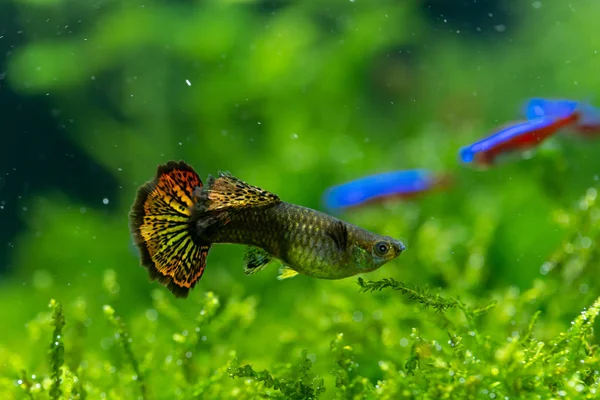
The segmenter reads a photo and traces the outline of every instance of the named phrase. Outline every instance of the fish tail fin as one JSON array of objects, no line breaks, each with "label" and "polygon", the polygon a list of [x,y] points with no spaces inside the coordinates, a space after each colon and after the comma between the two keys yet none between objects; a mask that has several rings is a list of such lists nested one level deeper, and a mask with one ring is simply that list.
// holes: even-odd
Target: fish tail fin
[{"label": "fish tail fin", "polygon": [[186,297],[200,279],[205,268],[207,256],[211,243],[198,243],[192,236],[190,223],[194,208],[201,198],[203,184],[194,169],[183,161],[177,162],[171,161],[166,164],[158,166],[156,176],[139,188],[129,215],[129,224],[133,239],[140,252],[142,265],[148,270],[151,280],[157,279],[177,297]]},{"label": "fish tail fin", "polygon": [[263,207],[273,205],[281,202],[278,196],[260,188],[250,185],[226,172],[219,172],[218,178],[209,177],[207,188],[203,193],[206,198],[206,212],[231,211],[248,208]]}]

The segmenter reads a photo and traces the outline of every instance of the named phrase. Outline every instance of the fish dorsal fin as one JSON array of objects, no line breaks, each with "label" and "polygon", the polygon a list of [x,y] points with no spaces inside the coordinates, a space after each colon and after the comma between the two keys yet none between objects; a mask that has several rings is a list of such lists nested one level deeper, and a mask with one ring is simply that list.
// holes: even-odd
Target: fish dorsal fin
[{"label": "fish dorsal fin", "polygon": [[277,278],[278,280],[282,280],[295,277],[295,276],[299,274],[299,273],[290,267],[284,264],[280,266],[279,273],[279,274]]},{"label": "fish dorsal fin", "polygon": [[272,261],[273,257],[269,253],[262,249],[256,247],[250,246],[245,254],[244,261],[245,264],[244,269],[244,273],[247,275],[251,275],[262,270]]},{"label": "fish dorsal fin", "polygon": [[278,196],[260,188],[250,185],[243,181],[236,178],[228,173],[220,172],[217,178],[210,177],[208,181],[207,198],[209,202],[207,210],[214,211],[229,209],[238,209],[269,206],[277,204],[281,202]]},{"label": "fish dorsal fin", "polygon": [[332,239],[335,243],[340,252],[344,252],[347,250],[348,242],[348,232],[346,224],[342,221],[337,220],[333,225],[327,232],[327,233]]}]

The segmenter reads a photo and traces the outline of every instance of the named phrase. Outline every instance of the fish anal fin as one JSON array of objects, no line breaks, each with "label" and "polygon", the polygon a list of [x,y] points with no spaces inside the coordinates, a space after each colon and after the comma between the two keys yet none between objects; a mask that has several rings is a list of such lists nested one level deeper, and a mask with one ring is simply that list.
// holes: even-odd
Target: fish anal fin
[{"label": "fish anal fin", "polygon": [[211,211],[224,210],[228,209],[231,210],[258,207],[272,206],[281,202],[278,196],[260,188],[248,184],[236,178],[230,174],[220,172],[218,177],[214,179],[209,179],[209,184],[207,192],[207,196],[209,204],[207,210]]},{"label": "fish anal fin", "polygon": [[262,249],[255,247],[249,247],[245,254],[244,261],[244,273],[247,275],[251,275],[262,270],[271,262],[273,258],[271,254]]},{"label": "fish anal fin", "polygon": [[348,232],[346,224],[342,221],[336,221],[331,228],[327,230],[327,234],[332,238],[340,252],[344,252],[347,250],[348,242]]},{"label": "fish anal fin", "polygon": [[298,272],[287,265],[283,264],[280,268],[279,270],[279,274],[277,278],[278,280],[282,280],[292,278],[298,275],[299,274]]}]

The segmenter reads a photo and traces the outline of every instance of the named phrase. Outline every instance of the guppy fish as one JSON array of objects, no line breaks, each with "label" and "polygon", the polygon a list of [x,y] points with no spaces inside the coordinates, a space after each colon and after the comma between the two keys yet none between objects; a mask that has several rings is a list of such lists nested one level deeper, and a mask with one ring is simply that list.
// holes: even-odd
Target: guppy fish
[{"label": "guppy fish", "polygon": [[156,176],[138,189],[136,198],[129,214],[129,224],[133,239],[140,252],[142,265],[148,270],[151,280],[157,279],[177,297],[186,297],[203,275],[209,248],[216,243],[246,244],[250,246],[245,256],[245,275],[253,274],[265,268],[270,261],[277,258],[282,264],[278,279],[290,278],[300,273],[322,279],[340,279],[375,270],[399,256],[405,249],[403,243],[390,237],[378,235],[321,212],[282,201],[277,195],[246,183],[227,173],[219,173],[217,177],[209,176],[207,187],[203,185],[195,170],[183,161],[177,162],[172,161],[158,167]]}]

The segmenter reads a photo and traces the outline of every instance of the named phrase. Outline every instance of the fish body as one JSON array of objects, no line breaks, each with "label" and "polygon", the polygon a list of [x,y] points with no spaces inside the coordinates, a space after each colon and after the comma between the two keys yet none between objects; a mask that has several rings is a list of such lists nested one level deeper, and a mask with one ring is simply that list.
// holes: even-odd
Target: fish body
[{"label": "fish body", "polygon": [[524,104],[522,112],[528,120],[533,120],[540,117],[555,116],[563,116],[571,114],[576,109],[581,107],[581,103],[573,100],[565,99],[555,99],[535,98],[531,98]]},{"label": "fish body", "polygon": [[397,246],[396,251],[401,251],[404,246],[390,238],[380,236],[321,212],[286,202],[281,202],[270,207],[252,208],[232,217],[228,224],[212,233],[205,235],[204,239],[214,243],[231,243],[255,246],[263,249],[295,271],[323,279],[338,279],[348,277],[361,272],[369,272],[379,267],[381,262],[365,262],[358,256],[354,245],[371,251],[372,244],[382,239]]},{"label": "fish body", "polygon": [[400,255],[405,248],[401,242],[390,237],[376,234],[319,211],[282,201],[277,195],[246,183],[229,174],[221,173],[215,178],[209,177],[207,185],[203,185],[193,168],[183,162],[171,162],[158,167],[155,178],[138,189],[138,193],[130,213],[130,230],[141,255],[141,264],[147,268],[152,279],[157,279],[177,296],[185,297],[200,279],[206,265],[206,258],[211,245],[219,243],[249,245],[245,258],[245,273],[249,275],[260,271],[275,259],[281,261],[280,280],[302,274],[321,279],[340,279],[376,269]]},{"label": "fish body", "polygon": [[447,177],[438,175],[426,169],[413,169],[409,170],[404,170],[394,171],[371,175],[331,187],[325,193],[323,197],[323,202],[328,209],[334,209],[354,207],[382,200],[393,198],[409,198],[432,189],[443,184],[448,183]]},{"label": "fish body", "polygon": [[572,131],[583,136],[594,136],[600,134],[600,109],[587,102],[583,102],[567,99],[558,99],[532,98],[526,102],[523,108],[523,113],[527,119],[533,119],[546,116],[556,116],[567,115],[571,113],[575,110],[580,114],[579,120],[571,128]]},{"label": "fish body", "polygon": [[494,164],[498,157],[504,154],[516,151],[522,151],[533,148],[554,134],[562,128],[569,126],[575,123],[579,120],[580,116],[579,112],[574,108],[570,113],[561,115],[551,116],[543,116],[535,118],[531,120],[518,122],[503,128],[497,132],[469,146],[463,147],[460,151],[460,157],[464,163],[469,163],[474,162],[481,165],[489,165]]}]

